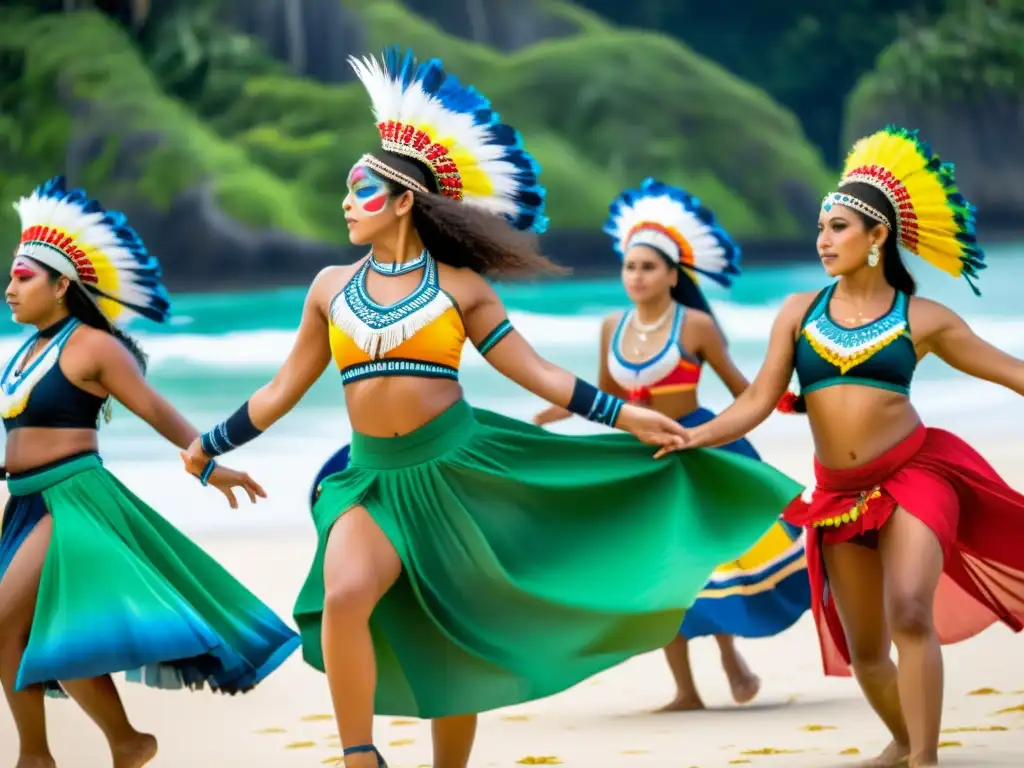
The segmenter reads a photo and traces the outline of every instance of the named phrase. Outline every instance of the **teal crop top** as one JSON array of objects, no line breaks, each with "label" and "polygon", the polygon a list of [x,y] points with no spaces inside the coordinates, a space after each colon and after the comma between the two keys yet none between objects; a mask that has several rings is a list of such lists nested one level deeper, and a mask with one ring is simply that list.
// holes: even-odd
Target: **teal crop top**
[{"label": "teal crop top", "polygon": [[795,368],[803,395],[834,385],[851,384],[874,387],[908,395],[917,362],[917,357],[910,331],[908,315],[909,296],[897,291],[889,311],[880,318],[856,328],[847,328],[839,325],[830,317],[829,306],[835,287],[835,282],[818,294],[804,318],[795,349]]}]

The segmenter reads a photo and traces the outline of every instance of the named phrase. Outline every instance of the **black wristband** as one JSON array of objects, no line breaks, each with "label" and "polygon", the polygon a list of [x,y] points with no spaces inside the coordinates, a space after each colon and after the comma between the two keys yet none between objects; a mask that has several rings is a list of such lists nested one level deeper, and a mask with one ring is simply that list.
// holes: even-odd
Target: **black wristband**
[{"label": "black wristband", "polygon": [[624,402],[619,398],[604,392],[581,379],[577,378],[567,410],[595,422],[614,427]]},{"label": "black wristband", "polygon": [[200,436],[202,450],[209,456],[213,457],[221,455],[251,441],[263,433],[254,426],[249,416],[247,401],[228,419]]}]

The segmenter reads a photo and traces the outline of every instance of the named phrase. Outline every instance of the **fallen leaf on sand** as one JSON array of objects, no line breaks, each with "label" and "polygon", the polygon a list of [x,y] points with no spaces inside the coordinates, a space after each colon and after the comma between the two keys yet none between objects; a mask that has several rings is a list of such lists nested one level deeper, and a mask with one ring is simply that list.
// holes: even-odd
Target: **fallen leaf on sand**
[{"label": "fallen leaf on sand", "polygon": [[958,727],[941,730],[941,733],[946,734],[973,732],[1002,732],[1010,730],[1003,726],[972,726],[970,727]]},{"label": "fallen leaf on sand", "polygon": [[316,743],[313,741],[300,741],[298,742],[293,742],[285,746],[286,749],[298,749],[315,747]]},{"label": "fallen leaf on sand", "polygon": [[748,764],[752,761],[745,759],[737,759],[729,761],[730,766],[731,765]]},{"label": "fallen leaf on sand", "polygon": [[946,741],[940,741],[938,745],[939,748],[960,747],[964,746],[961,741],[955,741],[948,740]]},{"label": "fallen leaf on sand", "polygon": [[333,715],[327,714],[314,714],[310,715],[304,716],[300,718],[302,722],[307,722],[328,721],[334,719]]},{"label": "fallen leaf on sand", "polygon": [[967,695],[971,696],[994,695],[1002,695],[1002,692],[996,689],[989,687],[983,687],[970,691]]},{"label": "fallen leaf on sand", "polygon": [[631,749],[627,750],[623,750],[620,754],[627,755],[631,755],[650,754],[649,750],[641,749]]},{"label": "fallen leaf on sand", "polygon": [[334,756],[325,759],[321,761],[321,764],[326,765],[341,765],[344,761],[344,756]]},{"label": "fallen leaf on sand", "polygon": [[1001,709],[993,713],[996,715],[1018,713],[1024,712],[1024,704],[1012,707]]},{"label": "fallen leaf on sand", "polygon": [[418,723],[418,720],[408,719],[397,719],[393,720],[389,723],[393,726],[403,726],[414,725]]},{"label": "fallen leaf on sand", "polygon": [[794,750],[771,748],[758,748],[760,749],[746,750],[742,751],[741,754],[753,756],[758,755],[770,755],[793,754],[798,754],[804,750]]},{"label": "fallen leaf on sand", "polygon": [[509,722],[522,722],[529,721],[533,716],[522,714],[524,715],[510,715],[502,716],[501,720]]},{"label": "fallen leaf on sand", "polygon": [[838,754],[846,756],[852,755],[857,755],[861,754],[860,749],[853,747],[842,750]]},{"label": "fallen leaf on sand", "polygon": [[279,727],[269,727],[257,730],[255,733],[260,734],[275,734],[284,733],[287,731],[283,728]]},{"label": "fallen leaf on sand", "polygon": [[823,731],[834,730],[838,729],[834,726],[826,725],[809,724],[811,725],[802,726],[799,730],[810,732],[818,732]]},{"label": "fallen leaf on sand", "polygon": [[558,758],[554,756],[527,756],[517,761],[517,764],[530,765],[557,765],[562,764],[562,761]]},{"label": "fallen leaf on sand", "polygon": [[389,747],[398,747],[407,746],[415,743],[415,739],[407,738],[408,739],[402,739],[396,740],[389,742]]}]

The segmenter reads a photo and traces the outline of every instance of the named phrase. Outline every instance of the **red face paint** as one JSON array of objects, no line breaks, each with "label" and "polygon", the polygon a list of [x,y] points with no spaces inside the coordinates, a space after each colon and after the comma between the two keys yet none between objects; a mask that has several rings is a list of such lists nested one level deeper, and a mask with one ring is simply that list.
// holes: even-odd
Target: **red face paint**
[{"label": "red face paint", "polygon": [[356,208],[365,216],[377,215],[385,210],[389,201],[389,195],[386,182],[366,166],[357,164],[351,171],[348,178],[348,186]]},{"label": "red face paint", "polygon": [[40,274],[39,270],[34,266],[32,262],[23,257],[17,257],[12,265],[11,273],[12,277],[21,278],[31,278]]}]

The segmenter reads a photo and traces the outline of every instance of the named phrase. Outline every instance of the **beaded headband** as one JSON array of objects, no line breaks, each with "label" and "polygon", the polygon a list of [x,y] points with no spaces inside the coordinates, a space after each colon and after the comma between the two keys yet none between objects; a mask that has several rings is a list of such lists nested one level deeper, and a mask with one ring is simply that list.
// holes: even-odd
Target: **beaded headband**
[{"label": "beaded headband", "polygon": [[[847,193],[834,192],[825,196],[821,208],[827,213],[836,204],[851,208],[860,212],[883,224],[891,231],[893,227],[888,218],[876,208]],[[852,179],[844,179],[845,184]],[[897,222],[897,233],[899,230],[899,222]]]}]

